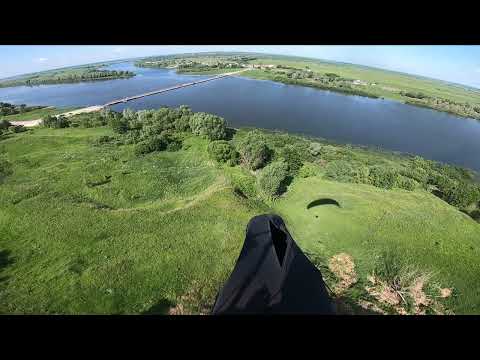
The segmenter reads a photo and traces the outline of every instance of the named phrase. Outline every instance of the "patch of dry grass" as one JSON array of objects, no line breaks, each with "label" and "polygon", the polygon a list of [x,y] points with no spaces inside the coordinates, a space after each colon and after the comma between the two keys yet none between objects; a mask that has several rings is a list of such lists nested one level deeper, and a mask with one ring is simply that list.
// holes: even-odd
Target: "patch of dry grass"
[{"label": "patch of dry grass", "polygon": [[328,267],[330,270],[336,277],[339,281],[335,286],[334,291],[336,295],[339,295],[349,288],[357,282],[357,275],[355,271],[355,264],[351,256],[345,253],[341,253],[334,256],[330,259],[328,263]]}]

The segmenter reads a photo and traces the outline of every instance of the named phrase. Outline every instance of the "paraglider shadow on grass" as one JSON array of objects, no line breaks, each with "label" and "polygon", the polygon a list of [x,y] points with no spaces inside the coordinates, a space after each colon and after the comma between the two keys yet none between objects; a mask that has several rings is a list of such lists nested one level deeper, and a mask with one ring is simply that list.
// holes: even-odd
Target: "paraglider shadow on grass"
[{"label": "paraglider shadow on grass", "polygon": [[342,207],[341,206],[335,199],[327,198],[321,198],[311,202],[307,205],[307,209],[310,209],[317,206],[326,205],[334,205],[338,207]]}]

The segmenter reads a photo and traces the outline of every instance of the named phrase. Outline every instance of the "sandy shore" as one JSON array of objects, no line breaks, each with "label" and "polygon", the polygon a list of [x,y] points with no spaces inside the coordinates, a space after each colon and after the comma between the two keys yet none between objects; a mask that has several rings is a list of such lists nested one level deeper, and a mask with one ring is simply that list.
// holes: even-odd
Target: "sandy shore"
[{"label": "sandy shore", "polygon": [[[104,106],[98,105],[94,105],[96,106],[92,106],[75,110],[68,112],[56,115],[57,116],[63,115],[63,116],[67,117],[82,113],[88,113],[102,110]],[[11,121],[11,124],[16,125],[22,125],[26,127],[32,127],[40,125],[42,121],[42,119],[33,119],[35,120],[15,121]]]}]

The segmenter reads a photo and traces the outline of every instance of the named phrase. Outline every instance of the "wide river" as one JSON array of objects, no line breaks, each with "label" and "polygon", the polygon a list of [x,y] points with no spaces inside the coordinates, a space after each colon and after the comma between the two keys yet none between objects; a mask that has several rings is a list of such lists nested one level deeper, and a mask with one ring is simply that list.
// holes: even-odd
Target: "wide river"
[{"label": "wide river", "polygon": [[[305,87],[286,85],[269,81],[253,80],[237,76],[225,78],[140,99],[112,107],[115,111],[127,107],[138,110],[170,106],[189,105],[193,110],[214,113],[225,118],[230,126],[237,127],[247,126],[283,130],[320,137],[338,142],[381,147],[385,149],[420,155],[430,159],[458,165],[480,171],[480,121],[458,117],[428,109],[407,105],[393,101],[347,95]],[[131,63],[121,63],[107,67],[111,69],[133,71],[138,74],[134,78],[80,83],[7,88],[0,88],[0,101],[18,104],[70,107],[79,107],[103,104],[113,100],[204,78],[209,76],[177,75],[174,70],[138,68]]]}]

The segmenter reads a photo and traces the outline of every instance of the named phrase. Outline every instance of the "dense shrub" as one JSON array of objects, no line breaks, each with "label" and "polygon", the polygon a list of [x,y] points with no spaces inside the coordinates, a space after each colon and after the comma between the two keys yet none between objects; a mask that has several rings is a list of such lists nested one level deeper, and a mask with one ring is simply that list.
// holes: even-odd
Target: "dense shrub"
[{"label": "dense shrub", "polygon": [[434,172],[432,172],[429,176],[427,180],[427,184],[432,185],[433,185],[442,193],[446,191],[447,189],[456,188],[457,184],[456,181],[444,175]]},{"label": "dense shrub", "polygon": [[235,193],[243,197],[254,199],[257,195],[257,188],[254,176],[251,176],[232,174],[230,180],[234,189]]},{"label": "dense shrub", "polygon": [[164,107],[152,112],[151,120],[147,121],[148,124],[153,124],[162,131],[169,130],[173,130],[175,126],[175,122],[179,116],[178,112],[174,109],[171,109]]},{"label": "dense shrub", "polygon": [[129,130],[138,130],[142,129],[143,125],[142,119],[141,121],[138,115],[137,117],[134,118],[129,120],[128,122],[128,126]]},{"label": "dense shrub", "polygon": [[104,135],[105,136],[100,136],[100,137],[94,140],[93,144],[96,145],[101,145],[112,142],[114,139],[113,137]]},{"label": "dense shrub", "polygon": [[42,122],[44,127],[53,128],[66,128],[70,126],[70,122],[63,116],[56,116],[50,115],[46,117],[45,117]]},{"label": "dense shrub", "polygon": [[469,170],[459,167],[450,165],[440,164],[434,164],[436,165],[432,166],[433,170],[438,173],[446,177],[460,181],[468,180],[472,180],[474,176],[473,175]]},{"label": "dense shrub", "polygon": [[127,108],[123,110],[122,115],[123,118],[128,121],[135,120],[137,119],[137,114],[132,109],[128,108]]},{"label": "dense shrub", "polygon": [[124,144],[135,144],[141,141],[140,131],[136,130],[130,130],[124,135],[124,139],[123,140]]},{"label": "dense shrub", "polygon": [[193,134],[205,137],[211,140],[221,140],[226,138],[226,124],[224,119],[218,116],[205,113],[199,112],[191,116],[189,120],[189,125]]},{"label": "dense shrub", "polygon": [[145,140],[151,137],[158,135],[160,135],[165,129],[162,124],[158,123],[155,123],[151,124],[145,124],[140,131],[140,135],[143,140]]},{"label": "dense shrub", "polygon": [[128,121],[125,119],[119,114],[115,114],[115,115],[110,117],[108,122],[113,131],[120,134],[124,134],[125,133],[129,130]]},{"label": "dense shrub", "polygon": [[174,135],[168,132],[163,132],[162,134],[153,136],[148,138],[147,139],[136,144],[135,149],[135,154],[138,155],[145,154],[157,151],[165,151],[163,150],[173,151],[177,150],[181,148],[182,144],[181,140]]},{"label": "dense shrub", "polygon": [[190,119],[193,115],[192,111],[189,107],[185,105],[181,105],[178,109],[179,116],[175,121],[174,126],[176,131],[184,132],[191,131],[190,126]]},{"label": "dense shrub", "polygon": [[257,180],[259,188],[261,194],[268,198],[274,198],[280,195],[286,191],[286,185],[289,175],[289,168],[287,163],[282,159],[271,163],[262,170],[258,176]]},{"label": "dense shrub", "polygon": [[418,182],[408,177],[404,177],[406,176],[399,175],[397,178],[397,182],[396,185],[397,187],[402,189],[411,191],[415,189],[418,186]]},{"label": "dense shrub", "polygon": [[434,163],[430,160],[425,159],[419,156],[414,156],[411,161],[413,169],[414,168],[421,168],[427,171],[431,169],[434,165]]},{"label": "dense shrub", "polygon": [[157,151],[162,151],[167,149],[168,143],[166,137],[167,136],[158,135],[160,136],[154,136],[152,137],[147,141],[150,147],[150,152]]},{"label": "dense shrub", "polygon": [[265,138],[260,132],[256,131],[249,131],[243,138],[239,140],[237,147],[238,153],[239,151],[241,161],[250,169],[255,170],[265,166],[271,157],[272,153],[271,149],[267,146]]},{"label": "dense shrub", "polygon": [[147,154],[151,152],[152,152],[150,144],[146,141],[141,141],[143,142],[140,142],[135,145],[134,152],[137,156],[140,155]]},{"label": "dense shrub", "polygon": [[475,184],[463,183],[458,183],[452,186],[443,188],[442,191],[441,198],[451,205],[455,206],[459,208],[465,208],[472,204],[480,202],[480,190],[479,186]]},{"label": "dense shrub", "polygon": [[166,150],[169,151],[176,151],[181,149],[182,145],[182,141],[180,137],[174,133],[169,131],[165,131],[160,134],[159,138],[166,144]]},{"label": "dense shrub", "polygon": [[298,176],[302,178],[306,178],[315,176],[319,175],[320,171],[319,167],[314,164],[310,163],[304,163],[302,167],[300,169],[298,173]]},{"label": "dense shrub", "polygon": [[234,147],[227,141],[223,140],[219,140],[213,141],[208,145],[208,152],[212,159],[222,163],[227,163],[230,167],[238,163],[238,154]]},{"label": "dense shrub", "polygon": [[325,177],[328,179],[335,180],[341,182],[354,182],[355,174],[356,172],[354,167],[351,163],[344,160],[335,160],[337,161],[332,161],[327,164],[325,168]]},{"label": "dense shrub", "polygon": [[0,123],[0,129],[4,129],[3,130],[7,129],[11,126],[12,126],[10,122],[6,120],[1,120]]},{"label": "dense shrub", "polygon": [[352,180],[353,183],[370,184],[371,184],[370,174],[370,170],[368,166],[354,163],[353,169]]},{"label": "dense shrub", "polygon": [[375,186],[381,188],[387,189],[391,189],[397,185],[398,173],[393,169],[388,168],[383,166],[372,166],[369,170],[369,175],[370,183]]},{"label": "dense shrub", "polygon": [[424,168],[420,167],[416,167],[412,168],[408,168],[402,169],[399,173],[403,176],[411,179],[417,182],[423,186],[428,183],[429,174]]},{"label": "dense shrub", "polygon": [[4,178],[12,174],[12,165],[5,157],[0,155],[0,182],[3,181]]},{"label": "dense shrub", "polygon": [[79,127],[86,128],[101,127],[107,125],[108,121],[106,117],[103,114],[103,112],[97,112],[99,113],[94,113],[80,114],[73,116],[69,119],[71,127]]},{"label": "dense shrub", "polygon": [[421,99],[428,98],[428,96],[420,92],[410,92],[400,91],[400,93],[401,95],[413,98]]},{"label": "dense shrub", "polygon": [[21,125],[14,125],[10,127],[9,130],[15,133],[19,133],[24,132],[28,130],[25,126]]},{"label": "dense shrub", "polygon": [[480,222],[480,210],[474,210],[470,212],[469,215],[471,218],[478,222]]},{"label": "dense shrub", "polygon": [[[313,153],[319,153],[316,156],[328,161],[343,160],[352,160],[352,161],[356,160],[357,156],[353,151],[347,148],[338,146],[328,145],[322,145],[319,147],[315,146]],[[310,153],[312,153],[312,148],[310,148]]]},{"label": "dense shrub", "polygon": [[319,143],[311,143],[309,147],[309,151],[312,156],[319,156],[321,153],[322,145]]},{"label": "dense shrub", "polygon": [[290,172],[293,176],[297,174],[303,164],[303,160],[304,156],[302,156],[301,150],[297,147],[293,145],[288,144],[280,148],[278,152],[279,157],[284,159],[287,163],[290,170]]},{"label": "dense shrub", "polygon": [[190,119],[192,115],[189,115],[185,114],[181,116],[175,121],[174,126],[176,131],[184,132],[191,131],[190,126]]}]

